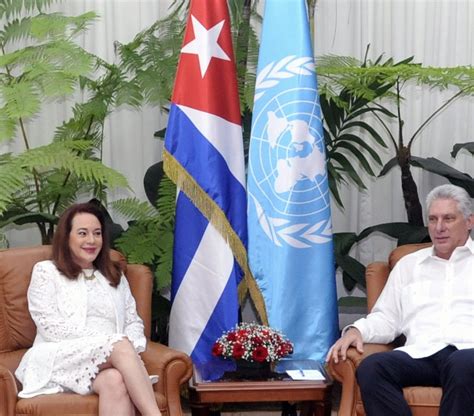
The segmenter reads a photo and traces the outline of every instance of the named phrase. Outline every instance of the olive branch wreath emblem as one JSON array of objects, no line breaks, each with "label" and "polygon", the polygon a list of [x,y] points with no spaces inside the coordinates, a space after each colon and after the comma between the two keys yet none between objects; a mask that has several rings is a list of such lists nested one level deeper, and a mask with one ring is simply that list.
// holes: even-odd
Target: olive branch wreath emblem
[{"label": "olive branch wreath emblem", "polygon": [[[308,248],[315,244],[322,244],[330,241],[332,236],[332,228],[330,219],[320,221],[315,224],[302,223],[296,224],[285,218],[271,217],[267,216],[264,210],[256,198],[250,194],[255,204],[256,210],[256,216],[262,229],[267,236],[275,245],[280,246],[284,243],[296,248]],[[269,89],[279,84],[281,80],[291,78],[295,76],[312,76],[315,72],[314,61],[312,57],[298,57],[294,55],[290,55],[278,61],[274,61],[265,66],[257,75],[254,101],[259,100],[265,93]]]},{"label": "olive branch wreath emblem", "polygon": [[282,241],[291,246],[299,249],[308,248],[315,244],[322,244],[330,241],[332,236],[332,229],[330,219],[320,221],[315,224],[302,223],[298,224],[294,224],[289,220],[282,218],[274,217],[270,217],[266,215],[262,207],[254,196],[250,195],[255,203],[256,211],[256,216],[262,229],[269,239],[277,246],[282,247]]},{"label": "olive branch wreath emblem", "polygon": [[287,79],[299,75],[311,75],[315,72],[314,61],[312,57],[298,57],[294,55],[290,55],[278,61],[271,62],[262,69],[257,76],[256,80],[254,101],[256,101],[264,95],[266,89],[271,88],[279,84],[282,79]]}]

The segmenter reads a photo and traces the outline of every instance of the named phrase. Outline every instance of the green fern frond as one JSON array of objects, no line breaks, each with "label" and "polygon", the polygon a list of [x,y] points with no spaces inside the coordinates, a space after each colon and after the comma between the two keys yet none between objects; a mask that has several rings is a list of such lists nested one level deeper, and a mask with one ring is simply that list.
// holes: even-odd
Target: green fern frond
[{"label": "green fern frond", "polygon": [[77,156],[63,145],[60,143],[52,143],[47,145],[42,146],[27,150],[20,154],[16,157],[17,163],[21,165],[26,171],[41,170],[49,170],[53,167],[60,167],[65,161],[69,162]]},{"label": "green fern frond", "polygon": [[0,214],[4,212],[8,206],[12,199],[13,195],[24,187],[24,180],[27,175],[26,172],[21,169],[21,167],[15,164],[2,164],[0,167]]},{"label": "green fern frond", "polygon": [[76,34],[85,30],[93,21],[97,19],[97,14],[93,12],[88,12],[78,16],[68,16],[58,13],[41,14],[36,16],[31,19],[31,35],[40,41],[43,41],[47,39],[52,39],[71,38]]},{"label": "green fern frond", "polygon": [[49,44],[46,52],[45,59],[46,59],[57,64],[59,69],[71,75],[78,76],[89,73],[93,68],[95,57],[87,52],[72,41],[61,40]]},{"label": "green fern frond", "polygon": [[63,164],[62,168],[68,169],[84,181],[94,182],[98,184],[112,188],[121,187],[125,188],[129,185],[125,177],[120,173],[102,164],[101,161],[87,160],[77,157],[72,159],[70,164]]},{"label": "green fern frond", "polygon": [[4,107],[6,113],[10,119],[27,118],[35,114],[40,108],[40,99],[36,88],[33,83],[26,81],[22,81],[3,86],[0,91],[2,92],[4,102],[6,103]]},{"label": "green fern frond", "polygon": [[326,55],[320,56],[315,59],[317,72],[318,74],[326,72],[326,68],[342,68],[361,67],[362,63],[357,59],[353,57],[347,56],[340,56],[330,54]]},{"label": "green fern frond", "polygon": [[77,199],[77,195],[82,186],[81,182],[74,175],[70,175],[69,172],[58,170],[54,170],[46,174],[42,173],[40,190],[36,196],[36,200],[46,207],[53,207],[57,204],[56,212],[60,212],[64,208],[70,205]]},{"label": "green fern frond", "polygon": [[17,125],[16,120],[11,118],[7,116],[7,112],[4,107],[0,109],[0,144],[4,141],[11,140],[15,136]]},{"label": "green fern frond", "polygon": [[[16,52],[6,53],[0,56],[0,68],[3,68],[7,66],[10,66],[15,63],[18,59],[19,55],[21,55],[21,52],[15,51]],[[5,77],[5,80],[8,80],[8,77]]]},{"label": "green fern frond", "polygon": [[25,151],[17,157],[19,163],[26,169],[31,171],[34,170],[38,171],[49,170],[53,168],[62,169],[70,172],[76,176],[87,182],[91,182],[113,188],[118,187],[128,187],[127,181],[122,174],[104,165],[100,161],[84,159],[80,157],[61,142],[57,141],[50,144]]},{"label": "green fern frond", "polygon": [[125,72],[134,72],[137,68],[142,68],[144,61],[142,57],[138,52],[137,49],[139,45],[137,42],[132,42],[128,44],[122,44],[117,42],[117,50],[121,60],[123,63],[123,68]]},{"label": "green fern frond", "polygon": [[136,198],[127,198],[112,202],[112,208],[120,214],[126,218],[136,221],[140,221],[144,222],[155,221],[158,216],[156,209],[147,202],[140,201]]},{"label": "green fern frond", "polygon": [[242,111],[245,111],[245,109],[252,110],[255,93],[256,73],[248,71],[245,76],[244,87],[243,91],[239,91],[240,95],[241,105]]},{"label": "green fern frond", "polygon": [[185,26],[182,19],[178,17],[175,12],[166,18],[158,21],[149,28],[137,34],[133,41],[125,45],[119,44],[118,49],[121,60],[120,66],[131,78],[132,82],[138,85],[146,102],[154,104],[161,105],[169,101],[174,80],[178,57]]},{"label": "green fern frond", "polygon": [[31,37],[31,17],[26,17],[21,19],[15,19],[6,23],[0,33],[0,43],[5,47],[8,43],[17,41]]},{"label": "green fern frond", "polygon": [[75,91],[77,81],[77,77],[72,75],[66,74],[62,72],[49,72],[42,75],[40,79],[41,87],[43,92],[46,97],[59,97],[71,94]]},{"label": "green fern frond", "polygon": [[170,285],[171,281],[171,277],[173,254],[173,229],[164,229],[160,223],[148,222],[137,222],[130,226],[115,242],[117,248],[126,255],[128,263],[146,264],[155,270],[155,276],[156,288],[159,290]]},{"label": "green fern frond", "polygon": [[28,46],[8,54],[3,55],[0,60],[0,65],[3,66],[7,65],[23,69],[28,72],[38,63],[42,63],[47,64],[56,69],[72,75],[80,76],[90,72],[94,63],[94,56],[90,54],[71,41],[67,40],[56,40],[44,44],[33,46]]},{"label": "green fern frond", "polygon": [[142,104],[143,100],[142,90],[140,85],[134,81],[127,81],[121,82],[118,86],[115,101],[115,105],[118,106],[125,104],[127,104],[133,107],[138,107]]},{"label": "green fern frond", "polygon": [[71,150],[75,150],[82,153],[87,152],[93,149],[93,144],[91,140],[83,139],[84,140],[77,139],[75,140],[67,141],[63,143],[63,146]]},{"label": "green fern frond", "polygon": [[140,223],[129,227],[119,238],[115,240],[115,244],[121,252],[126,253],[127,261],[131,263],[140,264],[152,264],[159,253],[156,242],[158,237],[156,228],[151,224]]},{"label": "green fern frond", "polygon": [[31,72],[37,76],[37,68],[41,68],[41,65],[47,68],[52,68],[56,71],[61,71],[68,75],[78,77],[89,73],[93,67],[95,58],[71,41],[59,40],[36,46],[29,46],[4,55],[0,56],[0,67],[4,67],[8,65],[10,69],[27,73]]},{"label": "green fern frond", "polygon": [[158,236],[157,241],[159,254],[157,257],[155,275],[155,281],[158,290],[170,286],[171,282],[173,261],[173,254],[174,232],[173,228],[166,228],[168,229],[159,228],[157,234]]},{"label": "green fern frond", "polygon": [[26,64],[23,68],[24,72],[21,78],[36,84],[38,84],[42,77],[52,72],[56,71],[56,67],[51,63],[44,60],[42,60],[30,64]]},{"label": "green fern frond", "polygon": [[92,137],[94,132],[91,129],[91,120],[92,116],[88,119],[83,118],[79,116],[74,116],[56,128],[54,139],[56,141],[74,141],[83,139],[90,143],[94,146],[95,142]]},{"label": "green fern frond", "polygon": [[81,15],[75,16],[70,17],[72,26],[70,36],[74,36],[79,33],[86,31],[92,23],[93,24],[99,17],[94,11],[89,11]]},{"label": "green fern frond", "polygon": [[174,223],[176,202],[176,185],[167,177],[169,176],[164,175],[160,182],[158,191],[159,197],[156,203],[157,209],[160,214],[163,223]]},{"label": "green fern frond", "polygon": [[[398,81],[412,81],[421,84],[442,89],[452,86],[464,91],[467,95],[474,93],[474,67],[470,66],[445,68],[423,67],[415,63],[391,63],[390,59],[384,63],[371,66],[370,62],[365,66],[350,65],[353,58],[343,57],[322,57],[317,68],[318,76],[326,83],[330,83],[334,89],[339,90],[346,88],[355,95],[365,97],[369,96],[370,85],[377,82],[392,83]],[[321,65],[321,61],[327,59],[327,65]],[[346,63],[348,66],[338,65]]]},{"label": "green fern frond", "polygon": [[21,49],[18,49],[10,53],[6,53],[6,54],[0,57],[0,66],[4,66],[8,65],[12,69],[17,67],[21,68],[25,65],[30,65],[36,62],[40,62],[45,61],[45,56],[47,49],[47,45],[40,45],[36,46],[27,46]]},{"label": "green fern frond", "polygon": [[61,0],[0,0],[0,19],[4,16],[8,19],[10,16],[14,16],[18,15],[23,12],[30,12],[36,10],[40,12],[45,8],[49,7],[53,3]]},{"label": "green fern frond", "polygon": [[138,84],[139,84],[146,102],[156,105],[161,105],[169,102],[169,98],[171,97],[171,92],[172,88],[169,86],[174,85],[167,76],[162,73],[158,72],[153,69],[149,69],[139,72],[135,79]]},{"label": "green fern frond", "polygon": [[173,182],[164,175],[160,182],[158,193],[157,210],[145,202],[141,202],[135,198],[120,200],[111,204],[117,212],[134,220],[128,229],[115,243],[131,262],[148,264],[154,271],[157,290],[169,286],[171,279],[173,256],[174,220],[176,188]]},{"label": "green fern frond", "polygon": [[88,122],[94,119],[103,120],[107,115],[109,110],[108,103],[102,100],[98,99],[91,99],[90,101],[77,105],[74,109],[74,117],[79,118]]},{"label": "green fern frond", "polygon": [[70,19],[60,13],[49,13],[47,14],[42,14],[35,16],[31,20],[31,36],[35,38],[39,41],[43,41],[49,38],[52,39],[59,39],[63,38],[67,36],[67,29],[70,23]]}]

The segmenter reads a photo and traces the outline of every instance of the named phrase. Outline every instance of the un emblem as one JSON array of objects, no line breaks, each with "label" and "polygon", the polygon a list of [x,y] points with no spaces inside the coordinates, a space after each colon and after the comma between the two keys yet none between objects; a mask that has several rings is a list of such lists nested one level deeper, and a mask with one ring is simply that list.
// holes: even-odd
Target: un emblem
[{"label": "un emblem", "polygon": [[[312,82],[296,86],[291,80],[292,76],[281,77],[281,73],[297,58],[301,64],[303,58],[286,57],[284,66],[280,62],[269,64],[274,68],[278,68],[279,74],[265,68],[260,73],[266,73],[266,79],[257,79],[256,98],[260,101],[255,108],[258,112],[254,116],[252,131],[252,144],[249,169],[255,183],[249,198],[254,202],[259,223],[267,236],[277,245],[287,244],[296,248],[305,248],[330,241],[331,235],[330,210],[321,115],[314,77],[314,66],[303,66],[301,75],[312,75]],[[279,79],[278,82],[270,82],[273,78]],[[271,216],[266,213],[271,212]]]}]

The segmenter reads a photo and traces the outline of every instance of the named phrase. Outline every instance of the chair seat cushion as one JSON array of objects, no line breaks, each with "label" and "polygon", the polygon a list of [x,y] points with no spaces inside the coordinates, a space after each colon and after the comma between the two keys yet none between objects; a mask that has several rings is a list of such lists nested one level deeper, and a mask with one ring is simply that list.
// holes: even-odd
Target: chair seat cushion
[{"label": "chair seat cushion", "polygon": [[16,416],[31,415],[40,416],[79,415],[94,416],[98,414],[98,395],[91,395],[83,396],[71,393],[59,393],[61,394],[41,395],[26,399],[19,399],[16,406]]},{"label": "chair seat cushion", "polygon": [[417,407],[420,408],[431,408],[439,410],[439,406],[441,399],[442,393],[442,389],[439,387],[423,387],[418,386],[412,387],[404,388],[404,396],[407,401],[412,409],[412,410]]},{"label": "chair seat cushion", "polygon": [[[59,393],[61,394],[41,395],[26,399],[19,399],[16,406],[16,416],[24,416],[28,415],[43,416],[96,416],[98,413],[98,396],[94,394],[90,395],[80,395],[72,393]],[[166,398],[161,394],[155,392],[159,408],[164,414],[166,411]]]},{"label": "chair seat cushion", "polygon": [[[442,394],[442,389],[438,387],[426,387],[416,386],[414,387],[410,387],[404,388],[404,396],[410,406],[412,412],[412,416],[438,416],[440,403]],[[359,416],[365,415],[360,395],[359,388],[357,390],[356,414]]]}]

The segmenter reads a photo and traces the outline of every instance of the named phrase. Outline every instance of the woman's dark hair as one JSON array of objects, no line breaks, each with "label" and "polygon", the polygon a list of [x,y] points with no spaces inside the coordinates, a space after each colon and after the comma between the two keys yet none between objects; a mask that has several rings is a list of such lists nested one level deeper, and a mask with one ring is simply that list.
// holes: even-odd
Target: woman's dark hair
[{"label": "woman's dark hair", "polygon": [[109,237],[104,215],[99,207],[91,203],[75,204],[68,208],[60,217],[56,231],[54,235],[52,245],[53,251],[52,258],[58,270],[70,279],[76,279],[83,269],[74,261],[69,244],[69,240],[73,219],[77,214],[86,213],[93,215],[98,219],[101,225],[102,233],[102,247],[97,257],[93,263],[94,267],[102,273],[110,282],[111,286],[117,287],[120,282],[121,272],[119,264],[111,260],[110,255],[110,246]]}]

